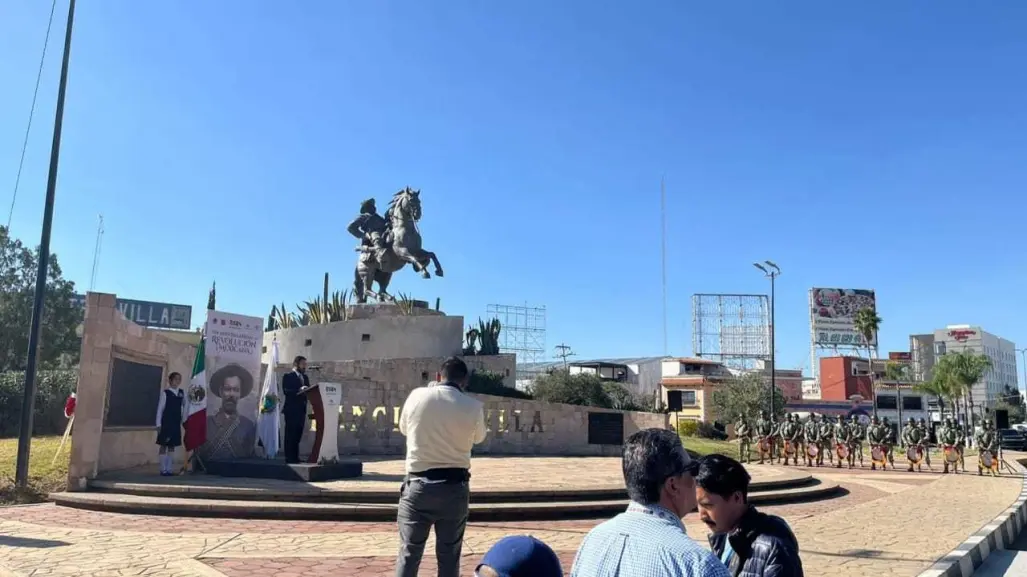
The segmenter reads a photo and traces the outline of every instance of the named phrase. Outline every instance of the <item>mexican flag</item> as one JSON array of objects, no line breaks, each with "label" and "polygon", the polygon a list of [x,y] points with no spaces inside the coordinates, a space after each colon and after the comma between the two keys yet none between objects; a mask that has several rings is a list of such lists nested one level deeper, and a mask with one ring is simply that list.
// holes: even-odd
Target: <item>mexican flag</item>
[{"label": "mexican flag", "polygon": [[188,401],[186,413],[184,444],[186,451],[191,451],[203,444],[206,440],[206,430],[207,386],[205,372],[205,338],[202,338],[198,347],[193,368],[192,375],[188,391]]}]

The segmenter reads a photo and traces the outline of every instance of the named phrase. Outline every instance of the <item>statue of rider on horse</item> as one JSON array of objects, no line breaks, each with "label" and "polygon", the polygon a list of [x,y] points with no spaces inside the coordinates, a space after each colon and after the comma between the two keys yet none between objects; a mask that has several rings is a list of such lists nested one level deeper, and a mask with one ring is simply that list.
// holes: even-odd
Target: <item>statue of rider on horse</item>
[{"label": "statue of rider on horse", "polygon": [[[381,302],[392,302],[396,299],[386,292],[392,275],[409,263],[424,278],[431,278],[427,268],[429,264],[434,264],[436,276],[443,277],[443,271],[435,254],[422,248],[422,238],[416,226],[421,217],[420,191],[407,187],[394,194],[384,217],[378,215],[374,198],[365,200],[360,206],[360,215],[349,224],[347,231],[361,242],[356,249],[360,254],[355,271],[354,294],[357,303],[366,303],[369,295]],[[373,290],[373,282],[378,282],[378,291]]]}]

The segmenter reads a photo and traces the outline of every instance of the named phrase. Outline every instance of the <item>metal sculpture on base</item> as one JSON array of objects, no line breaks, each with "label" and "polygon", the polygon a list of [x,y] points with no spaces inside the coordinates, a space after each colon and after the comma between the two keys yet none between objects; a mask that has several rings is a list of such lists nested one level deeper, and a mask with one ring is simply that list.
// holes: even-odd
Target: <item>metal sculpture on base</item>
[{"label": "metal sculpture on base", "polygon": [[[443,277],[443,271],[435,253],[424,249],[417,225],[422,213],[419,191],[407,187],[394,194],[384,218],[377,213],[374,199],[368,199],[361,204],[361,214],[348,226],[347,231],[362,242],[356,249],[360,254],[355,270],[354,295],[357,304],[367,303],[367,297],[371,296],[380,302],[395,302],[394,298],[386,292],[393,274],[409,263],[424,278],[431,278],[427,266],[433,263],[436,276]],[[378,291],[373,291],[373,285],[378,282]]]}]

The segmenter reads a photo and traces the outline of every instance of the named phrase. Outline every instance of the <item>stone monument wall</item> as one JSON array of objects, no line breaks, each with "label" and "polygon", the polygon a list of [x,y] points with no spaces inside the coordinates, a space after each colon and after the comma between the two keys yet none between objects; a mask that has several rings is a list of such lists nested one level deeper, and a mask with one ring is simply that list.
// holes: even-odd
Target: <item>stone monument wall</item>
[{"label": "stone monument wall", "polygon": [[[322,362],[308,361],[314,369],[307,371],[313,376],[320,374],[322,380],[343,379],[358,379],[388,383],[406,383],[412,386],[420,386],[436,379],[437,373],[443,362],[449,355],[444,356],[421,358],[401,358]],[[470,371],[487,371],[504,376],[503,385],[513,388],[516,380],[516,359],[514,354],[501,354],[499,355],[473,355],[469,356],[457,355],[464,360]],[[283,363],[277,368],[280,374],[291,370],[291,363]]]},{"label": "stone monument wall", "polygon": [[[180,372],[187,383],[192,369],[196,348],[140,326],[126,319],[116,308],[116,298],[114,294],[89,293],[86,298],[86,305],[69,471],[69,487],[74,490],[82,487],[82,479],[95,477],[99,472],[151,464],[157,461],[155,420],[159,393],[170,372]],[[125,371],[125,367],[148,368],[152,370],[134,375]],[[114,379],[116,366],[118,374],[127,376]]]},{"label": "stone monument wall", "polygon": [[265,333],[262,361],[267,364],[272,342],[278,340],[280,362],[290,362],[296,355],[304,355],[312,364],[342,359],[355,360],[444,357],[461,354],[464,332],[464,321],[462,316],[447,316],[429,309],[413,308],[409,314],[402,313],[396,305],[356,305],[349,307],[350,320],[277,330]]},{"label": "stone monument wall", "polygon": [[[663,414],[622,411],[483,395],[472,395],[485,403],[486,423],[489,433],[485,442],[475,448],[475,454],[512,455],[563,455],[570,456],[619,455],[621,441],[632,433],[645,428],[668,428],[668,417]],[[397,427],[403,403],[410,391],[417,386],[404,382],[382,382],[360,379],[323,370],[311,376],[313,382],[336,382],[342,384],[343,396],[339,420],[340,426],[338,441],[340,453],[355,455],[402,455],[405,451],[405,439]],[[616,443],[590,443],[590,420],[599,420],[598,413],[621,423],[621,432]],[[313,434],[308,434],[305,445],[311,443]]]}]

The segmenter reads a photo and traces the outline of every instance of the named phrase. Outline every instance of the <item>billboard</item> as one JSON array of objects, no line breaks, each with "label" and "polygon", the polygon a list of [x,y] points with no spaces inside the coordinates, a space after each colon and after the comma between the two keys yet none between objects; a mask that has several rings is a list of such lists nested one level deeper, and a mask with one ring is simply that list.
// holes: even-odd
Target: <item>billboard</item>
[{"label": "billboard", "polygon": [[[814,343],[819,346],[866,346],[861,335],[855,330],[854,322],[856,313],[863,308],[869,308],[876,311],[875,294],[873,290],[825,288],[814,288],[810,290],[811,328]],[[876,334],[870,345],[877,347]]]},{"label": "billboard", "polygon": [[[116,303],[117,310],[129,320],[144,327],[187,330],[191,328],[191,306],[185,305],[137,300],[117,298]],[[81,307],[85,307],[85,295],[75,294],[72,302]]]}]

